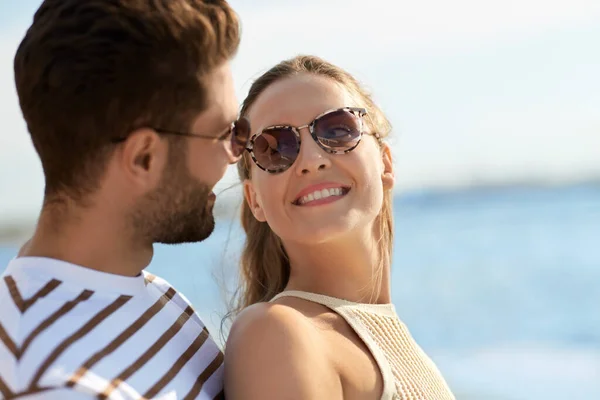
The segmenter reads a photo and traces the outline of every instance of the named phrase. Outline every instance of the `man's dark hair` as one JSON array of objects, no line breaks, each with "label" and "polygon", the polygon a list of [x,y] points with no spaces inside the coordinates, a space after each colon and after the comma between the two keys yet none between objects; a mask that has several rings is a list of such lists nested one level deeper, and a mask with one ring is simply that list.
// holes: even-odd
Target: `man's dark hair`
[{"label": "man's dark hair", "polygon": [[114,145],[110,139],[124,136],[136,128],[158,126],[184,130],[189,128],[195,116],[206,108],[207,102],[204,82],[205,76],[234,56],[239,44],[240,34],[238,17],[225,0],[45,0],[35,14],[33,21],[17,51],[14,62],[16,86],[22,111],[35,148],[40,157],[46,180],[46,199],[63,193],[75,199],[96,189]]}]

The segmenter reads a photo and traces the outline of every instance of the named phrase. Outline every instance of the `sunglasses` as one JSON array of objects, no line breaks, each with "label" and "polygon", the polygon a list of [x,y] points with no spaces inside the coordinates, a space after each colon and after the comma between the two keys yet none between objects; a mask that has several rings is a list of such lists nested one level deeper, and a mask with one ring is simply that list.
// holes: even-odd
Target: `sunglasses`
[{"label": "sunglasses", "polygon": [[[299,154],[301,141],[299,130],[307,127],[313,139],[323,150],[331,154],[345,154],[356,148],[360,142],[363,134],[363,117],[367,114],[365,108],[345,107],[338,109],[330,110],[321,114],[308,124],[296,127],[285,125],[270,126],[264,129],[251,137],[249,145],[246,149],[258,167],[269,173],[275,174],[283,172],[293,165]],[[250,128],[249,123],[243,127]],[[375,138],[379,138],[378,134],[374,134]]]},{"label": "sunglasses", "polygon": [[[247,145],[250,133],[250,126],[248,118],[242,118],[237,121],[231,123],[227,130],[217,136],[205,135],[201,134],[177,131],[160,128],[151,128],[157,133],[187,137],[214,140],[223,141],[229,140],[230,153],[236,158],[241,156]],[[119,143],[127,140],[127,137],[117,137],[110,140],[114,143]]]}]

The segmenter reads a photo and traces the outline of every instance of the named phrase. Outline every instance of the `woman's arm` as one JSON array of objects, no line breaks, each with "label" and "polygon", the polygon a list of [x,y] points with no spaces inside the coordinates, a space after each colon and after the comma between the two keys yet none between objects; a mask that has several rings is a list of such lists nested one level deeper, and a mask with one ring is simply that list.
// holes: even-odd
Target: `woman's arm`
[{"label": "woman's arm", "polygon": [[225,354],[225,391],[227,400],[259,400],[280,399],[293,400],[324,398],[331,399],[342,398],[340,378],[326,357],[321,338],[318,331],[304,315],[290,307],[276,304],[262,303],[246,309],[233,324],[227,343]]}]

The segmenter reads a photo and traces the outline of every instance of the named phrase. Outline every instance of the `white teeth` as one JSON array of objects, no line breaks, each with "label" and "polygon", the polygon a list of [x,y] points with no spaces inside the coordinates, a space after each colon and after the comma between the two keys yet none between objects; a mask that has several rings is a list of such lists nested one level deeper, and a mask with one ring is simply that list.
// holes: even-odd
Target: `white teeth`
[{"label": "white teeth", "polygon": [[305,204],[312,201],[326,198],[332,196],[342,196],[343,192],[342,188],[332,188],[319,190],[304,196],[297,202],[300,204]]}]

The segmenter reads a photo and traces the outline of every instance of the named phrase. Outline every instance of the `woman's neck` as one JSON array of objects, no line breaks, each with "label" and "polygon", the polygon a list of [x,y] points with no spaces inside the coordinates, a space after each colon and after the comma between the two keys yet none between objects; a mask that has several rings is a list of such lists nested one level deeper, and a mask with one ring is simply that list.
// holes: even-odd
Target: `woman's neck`
[{"label": "woman's neck", "polygon": [[298,290],[326,295],[356,302],[369,303],[391,303],[390,278],[390,260],[388,254],[379,255],[379,246],[371,234],[353,237],[345,237],[338,240],[319,244],[287,243],[285,247],[290,260],[291,271],[286,290]]}]

